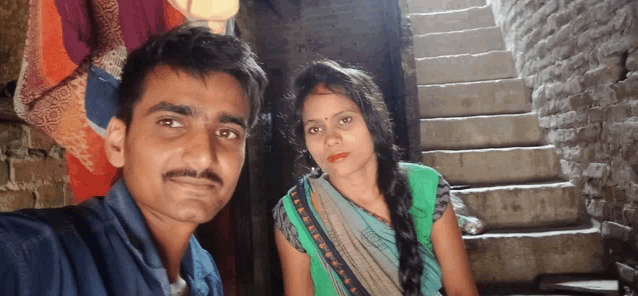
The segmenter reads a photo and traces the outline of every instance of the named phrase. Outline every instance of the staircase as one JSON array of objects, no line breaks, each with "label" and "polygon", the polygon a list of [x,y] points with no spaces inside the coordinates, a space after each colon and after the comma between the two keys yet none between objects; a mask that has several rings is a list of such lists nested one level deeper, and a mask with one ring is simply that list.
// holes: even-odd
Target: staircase
[{"label": "staircase", "polygon": [[475,279],[480,284],[509,283],[532,283],[536,277],[542,274],[593,273],[602,271],[602,242],[599,230],[579,220],[581,201],[576,195],[574,186],[561,175],[560,162],[552,145],[544,145],[536,114],[532,111],[530,91],[516,72],[511,54],[506,48],[499,27],[495,24],[491,9],[484,0],[408,0],[410,20],[413,34],[421,123],[422,162],[436,169],[453,185],[470,185],[469,189],[452,191],[489,226],[489,231],[481,235],[464,237]]}]

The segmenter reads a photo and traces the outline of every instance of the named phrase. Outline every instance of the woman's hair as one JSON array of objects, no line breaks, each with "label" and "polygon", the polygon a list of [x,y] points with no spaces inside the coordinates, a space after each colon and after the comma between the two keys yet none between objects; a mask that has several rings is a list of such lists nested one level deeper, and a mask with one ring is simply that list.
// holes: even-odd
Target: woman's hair
[{"label": "woman's hair", "polygon": [[374,143],[374,149],[377,159],[377,184],[389,209],[392,225],[395,231],[396,244],[399,254],[399,279],[405,295],[421,295],[420,290],[421,278],[423,271],[423,262],[421,258],[414,223],[409,210],[412,203],[412,197],[408,185],[406,173],[399,167],[399,149],[394,143],[394,135],[389,113],[383,100],[383,96],[378,87],[370,76],[363,71],[352,68],[346,68],[333,61],[327,60],[315,61],[305,68],[294,77],[291,92],[287,97],[287,106],[291,108],[285,117],[286,124],[290,141],[300,154],[300,159],[313,167],[317,165],[310,156],[305,143],[303,124],[303,107],[306,99],[318,85],[322,85],[334,92],[343,95],[355,103],[361,112]]}]

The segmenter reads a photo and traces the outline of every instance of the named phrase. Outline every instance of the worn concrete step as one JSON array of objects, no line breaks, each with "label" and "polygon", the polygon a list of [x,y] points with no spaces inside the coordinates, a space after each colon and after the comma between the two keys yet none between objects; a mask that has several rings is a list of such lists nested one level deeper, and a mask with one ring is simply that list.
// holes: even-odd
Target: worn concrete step
[{"label": "worn concrete step", "polygon": [[477,82],[455,83],[445,84],[423,85],[418,86],[418,91],[420,111],[420,116],[423,118],[479,115],[523,113],[528,112],[532,110],[529,90],[526,86],[524,80],[520,78],[513,79],[495,80]]},{"label": "worn concrete step", "polygon": [[479,295],[484,296],[554,296],[574,296],[574,293],[564,292],[556,292],[550,293],[542,291],[538,288],[538,284],[534,282],[530,283],[505,283],[501,282],[499,283],[478,283],[477,288]]},{"label": "worn concrete step", "polygon": [[486,6],[486,0],[440,0],[436,1],[428,0],[408,0],[409,13],[426,13],[438,11],[443,11],[456,10],[479,6]]},{"label": "worn concrete step", "polygon": [[498,50],[505,50],[506,48],[499,26],[489,27],[460,31],[440,33],[435,33],[420,35],[415,35],[413,39],[414,45],[414,54],[416,58],[476,53],[480,53]]},{"label": "worn concrete step", "polygon": [[488,115],[461,117],[421,119],[421,146],[423,150],[446,149],[466,149],[493,148],[521,146],[533,146],[541,144],[541,133],[538,122],[538,117],[535,112],[520,114]]},{"label": "worn concrete step", "polygon": [[489,229],[517,227],[530,227],[578,224],[578,207],[576,202],[574,185],[569,182],[553,182],[547,183],[512,185],[475,188],[460,190],[453,190],[452,193],[463,200],[465,205],[475,214],[485,222]]},{"label": "worn concrete step", "polygon": [[418,35],[443,32],[459,31],[478,28],[496,26],[490,5],[480,7],[476,7],[446,12],[420,13],[411,13],[409,14],[413,35]]},{"label": "worn concrete step", "polygon": [[470,264],[475,280],[480,283],[491,282],[532,282],[537,275],[550,273],[554,274],[569,273],[594,273],[603,271],[602,256],[602,240],[599,229],[595,227],[581,227],[567,229],[522,233],[490,233],[474,236],[463,236],[468,253]]},{"label": "worn concrete step", "polygon": [[437,170],[453,185],[460,184],[480,185],[497,184],[511,184],[560,180],[560,163],[553,145],[534,147],[500,148],[472,150],[435,150],[422,152],[422,159],[423,163]]},{"label": "worn concrete step", "polygon": [[421,58],[415,58],[417,74],[417,84],[420,85],[465,82],[491,80],[517,77],[517,73],[515,69],[512,57],[509,51],[491,51],[491,52],[476,54],[468,54]]},{"label": "worn concrete step", "polygon": [[573,293],[584,293],[597,295],[618,296],[619,288],[619,281],[611,275],[602,275],[593,274],[589,275],[549,275],[541,276],[539,286],[540,290],[549,292],[560,291],[570,291]]}]

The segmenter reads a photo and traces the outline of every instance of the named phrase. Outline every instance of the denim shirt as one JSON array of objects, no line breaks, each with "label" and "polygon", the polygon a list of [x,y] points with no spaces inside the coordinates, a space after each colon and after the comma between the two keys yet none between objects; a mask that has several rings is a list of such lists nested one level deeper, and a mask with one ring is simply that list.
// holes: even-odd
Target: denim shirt
[{"label": "denim shirt", "polygon": [[[0,295],[152,295],[172,295],[166,270],[163,266],[141,213],[124,183],[121,179],[111,189],[106,198],[94,197],[79,205],[53,209],[27,210],[0,214]],[[211,257],[192,236],[181,263],[181,274],[188,284],[190,295],[223,295],[221,280],[217,269]]]}]

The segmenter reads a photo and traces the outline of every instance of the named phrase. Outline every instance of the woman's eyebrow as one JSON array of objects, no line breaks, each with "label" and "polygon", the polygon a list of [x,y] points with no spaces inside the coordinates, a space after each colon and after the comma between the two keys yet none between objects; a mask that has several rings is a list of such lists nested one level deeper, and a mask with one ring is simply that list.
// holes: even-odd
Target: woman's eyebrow
[{"label": "woman's eyebrow", "polygon": [[[339,112],[335,113],[330,116],[332,118],[337,117],[343,113],[352,112],[356,113],[358,111],[353,109],[348,108],[348,109],[343,110]],[[320,119],[310,119],[303,123],[303,126],[307,125],[308,123],[316,121],[320,121]]]},{"label": "woman's eyebrow", "polygon": [[356,110],[348,109],[341,111],[332,115],[333,118],[338,116],[344,113],[351,112],[356,112]]},{"label": "woman's eyebrow", "polygon": [[316,119],[309,119],[311,120],[307,120],[304,124],[303,122],[303,126],[305,126],[310,123],[319,121]]}]

